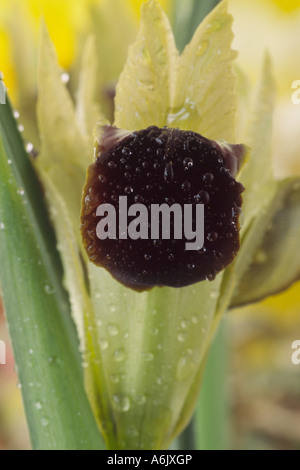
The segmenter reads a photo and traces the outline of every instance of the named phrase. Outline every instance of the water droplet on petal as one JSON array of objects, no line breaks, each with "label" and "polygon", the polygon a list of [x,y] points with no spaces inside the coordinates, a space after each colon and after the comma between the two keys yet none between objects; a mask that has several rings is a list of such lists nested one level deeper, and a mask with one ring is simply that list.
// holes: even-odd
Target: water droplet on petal
[{"label": "water droplet on petal", "polygon": [[45,285],[44,289],[46,293],[46,294],[50,295],[54,294],[55,290],[52,286],[46,285]]},{"label": "water droplet on petal", "polygon": [[62,73],[60,78],[61,78],[62,83],[66,84],[70,81],[70,77],[68,73],[66,72],[64,72]]},{"label": "water droplet on petal", "polygon": [[107,350],[109,346],[109,342],[105,340],[99,340],[99,344],[102,350]]},{"label": "water droplet on petal", "polygon": [[216,232],[212,232],[207,235],[207,240],[211,242],[213,242],[217,240],[218,238],[218,233]]},{"label": "water droplet on petal", "polygon": [[115,350],[113,355],[114,357],[115,362],[120,362],[124,361],[125,357],[126,357],[125,354],[124,350],[121,348],[117,350]]},{"label": "water droplet on petal", "polygon": [[29,141],[26,145],[26,151],[27,153],[31,153],[33,151],[34,147],[32,143],[30,142]]},{"label": "water droplet on petal", "polygon": [[48,419],[44,417],[42,418],[41,419],[41,423],[42,427],[47,427],[49,424],[49,419]]},{"label": "water droplet on petal", "polygon": [[25,192],[23,188],[21,186],[17,191],[18,194],[22,196],[24,196]]},{"label": "water droplet on petal", "polygon": [[192,374],[195,370],[195,365],[192,360],[190,356],[191,355],[182,355],[179,360],[177,365],[176,374],[176,378],[180,381],[187,380]]},{"label": "water droplet on petal", "polygon": [[142,355],[145,361],[150,362],[154,359],[154,354],[150,353],[147,353],[143,352]]},{"label": "water droplet on petal", "polygon": [[118,325],[113,324],[109,324],[108,327],[108,331],[111,336],[115,336],[119,334],[119,330],[117,326]]},{"label": "water droplet on petal", "polygon": [[131,402],[129,397],[125,395],[119,394],[117,394],[112,396],[112,405],[115,410],[121,412],[128,412],[131,406]]},{"label": "water droplet on petal", "polygon": [[185,341],[186,337],[186,333],[179,333],[178,336],[178,341],[183,342]]}]

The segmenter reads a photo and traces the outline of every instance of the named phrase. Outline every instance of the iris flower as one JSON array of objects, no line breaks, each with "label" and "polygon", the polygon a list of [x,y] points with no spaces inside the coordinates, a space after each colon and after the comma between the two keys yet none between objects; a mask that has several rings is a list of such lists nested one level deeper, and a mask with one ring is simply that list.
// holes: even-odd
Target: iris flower
[{"label": "iris flower", "polygon": [[[41,151],[33,166],[43,186],[58,245],[59,258],[53,247],[53,235],[39,195],[40,189],[31,166],[24,154],[19,136],[12,140],[17,131],[8,107],[0,108],[1,136],[0,156],[1,174],[0,243],[1,279],[7,316],[11,331],[33,443],[36,448],[99,448],[101,444],[96,422],[109,449],[165,449],[187,425],[195,408],[210,344],[223,315],[229,308],[253,302],[286,288],[298,276],[300,260],[296,250],[300,226],[298,219],[300,188],[299,178],[275,181],[271,165],[271,137],[274,94],[271,60],[266,54],[256,95],[245,90],[243,73],[234,71],[235,52],[232,48],[232,17],[227,11],[227,0],[223,1],[205,18],[181,56],[177,50],[168,19],[156,0],[151,0],[142,6],[141,26],[118,82],[115,101],[114,126],[134,132],[149,126],[167,126],[196,132],[211,140],[246,144],[252,152],[238,177],[246,189],[243,198],[244,223],[241,232],[241,248],[234,262],[210,282],[206,281],[182,288],[159,287],[140,293],[123,286],[106,271],[89,263],[81,242],[79,218],[87,167],[93,163],[94,129],[96,122],[108,124],[96,101],[96,83],[101,64],[97,64],[95,42],[91,37],[85,45],[75,105],[63,81],[55,51],[45,26],[41,26],[38,68],[38,122]],[[80,366],[79,348],[84,371],[85,394]],[[79,346],[69,316],[70,309],[76,328]],[[235,133],[237,114],[239,118],[238,137]],[[63,267],[63,290],[59,259]],[[238,102],[238,90],[244,99]],[[26,284],[21,278],[27,274]]]}]

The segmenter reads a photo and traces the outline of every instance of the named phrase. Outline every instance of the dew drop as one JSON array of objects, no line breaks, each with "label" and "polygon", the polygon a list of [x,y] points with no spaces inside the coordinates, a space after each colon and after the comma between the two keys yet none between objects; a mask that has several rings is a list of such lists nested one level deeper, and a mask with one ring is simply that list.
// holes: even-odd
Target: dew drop
[{"label": "dew drop", "polygon": [[210,199],[210,197],[208,193],[206,191],[202,190],[200,192],[194,196],[194,202],[198,204],[199,203],[205,204],[209,203]]},{"label": "dew drop", "polygon": [[125,354],[124,350],[121,348],[116,350],[115,350],[113,355],[115,363],[116,362],[120,362],[124,361],[125,357],[126,357]]},{"label": "dew drop", "polygon": [[21,134],[24,130],[24,128],[23,124],[19,124],[18,127],[19,132],[21,132]]},{"label": "dew drop", "polygon": [[46,294],[50,295],[54,294],[55,290],[52,286],[46,285],[45,285],[44,289],[46,293]]},{"label": "dew drop", "polygon": [[68,73],[66,72],[64,72],[62,73],[60,78],[61,78],[62,83],[66,84],[70,81],[70,77]]},{"label": "dew drop", "polygon": [[154,354],[150,353],[147,353],[143,352],[142,355],[145,361],[148,362],[149,362],[153,361],[154,357]]},{"label": "dew drop", "polygon": [[152,259],[152,256],[148,254],[144,254],[144,258],[147,262],[148,261]]},{"label": "dew drop", "polygon": [[191,360],[191,358],[186,356],[187,355],[182,355],[184,356],[181,356],[178,362],[176,370],[176,377],[179,381],[183,381],[189,378],[194,371],[195,369],[195,365]]},{"label": "dew drop", "polygon": [[116,164],[114,161],[109,161],[108,163],[108,167],[111,169],[115,169],[117,165]]},{"label": "dew drop", "polygon": [[43,417],[42,419],[41,417],[41,426],[43,427],[47,427],[49,424],[49,420],[47,418]]},{"label": "dew drop", "polygon": [[120,376],[115,374],[112,374],[110,377],[110,381],[114,384],[116,384],[120,382]]},{"label": "dew drop", "polygon": [[7,160],[8,165],[12,165],[12,160],[10,159]]},{"label": "dew drop", "polygon": [[186,333],[179,333],[177,339],[178,337],[178,341],[180,342],[184,342],[186,338]]},{"label": "dew drop", "polygon": [[42,411],[42,407],[43,408],[41,403],[38,401],[36,402],[35,403],[35,408],[40,411],[41,409]]},{"label": "dew drop", "polygon": [[180,325],[182,325],[180,326],[184,329],[187,328],[187,322],[184,320],[182,320]]},{"label": "dew drop", "polygon": [[155,336],[159,333],[159,329],[157,328],[152,328],[151,333],[151,334]]},{"label": "dew drop", "polygon": [[191,183],[189,181],[185,181],[181,186],[182,190],[187,192],[188,191],[191,189]]},{"label": "dew drop", "polygon": [[112,405],[115,410],[121,412],[128,412],[131,406],[131,402],[129,397],[125,395],[120,394],[116,394],[112,396]]},{"label": "dew drop", "polygon": [[165,182],[170,183],[172,183],[174,179],[174,172],[172,163],[171,161],[167,163],[166,164],[164,171],[164,178]]},{"label": "dew drop", "polygon": [[20,113],[16,110],[14,110],[13,113],[13,115],[15,119],[19,119],[20,117]]},{"label": "dew drop", "polygon": [[212,173],[207,173],[203,175],[203,180],[208,183],[212,183],[214,179],[214,177]]},{"label": "dew drop", "polygon": [[33,151],[34,147],[32,143],[30,142],[29,141],[26,145],[26,151],[27,153],[31,153]]},{"label": "dew drop", "polygon": [[101,348],[103,351],[108,349],[109,345],[109,342],[106,340],[99,340],[99,344]]},{"label": "dew drop", "polygon": [[23,188],[21,186],[17,191],[18,194],[22,196],[26,195],[25,194],[25,192]]},{"label": "dew drop", "polygon": [[193,167],[194,161],[193,163],[193,159],[188,157],[183,160],[184,169],[187,170]]},{"label": "dew drop", "polygon": [[4,230],[5,228],[5,224],[1,222],[0,225],[0,230]]},{"label": "dew drop", "polygon": [[219,294],[219,292],[217,291],[212,291],[210,294],[210,298],[214,300],[216,300],[218,298]]},{"label": "dew drop", "polygon": [[207,235],[207,240],[211,242],[213,242],[217,240],[218,238],[218,233],[216,232],[212,232]]},{"label": "dew drop", "polygon": [[109,324],[108,327],[108,331],[111,336],[115,336],[119,334],[119,330],[117,326],[114,324]]},{"label": "dew drop", "polygon": [[197,57],[198,56],[202,57],[205,53],[209,45],[209,41],[205,40],[204,40],[202,41],[201,41],[198,47],[197,53]]},{"label": "dew drop", "polygon": [[102,183],[106,183],[106,181],[107,181],[105,176],[101,174],[98,175],[98,180]]},{"label": "dew drop", "polygon": [[144,395],[137,395],[135,399],[135,401],[138,405],[142,405],[145,404],[146,400],[146,396]]},{"label": "dew drop", "polygon": [[131,194],[133,192],[133,188],[131,186],[127,186],[126,188],[125,186],[124,192],[125,190],[125,194]]},{"label": "dew drop", "polygon": [[156,381],[158,385],[161,385],[163,381],[161,377],[157,377]]}]

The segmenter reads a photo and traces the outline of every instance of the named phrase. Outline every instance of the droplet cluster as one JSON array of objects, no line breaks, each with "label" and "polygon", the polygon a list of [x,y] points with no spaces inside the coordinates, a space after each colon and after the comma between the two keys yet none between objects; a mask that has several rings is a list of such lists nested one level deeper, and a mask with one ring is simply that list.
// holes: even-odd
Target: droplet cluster
[{"label": "droplet cluster", "polygon": [[[239,249],[239,216],[241,211],[243,186],[231,176],[221,149],[216,142],[209,140],[194,132],[151,126],[149,128],[128,134],[122,139],[116,139],[114,145],[110,136],[108,149],[101,141],[96,151],[96,155],[100,155],[94,164],[89,167],[86,185],[84,189],[81,219],[81,228],[84,245],[90,260],[97,265],[106,268],[114,277],[127,286],[141,291],[156,286],[181,287],[205,280],[213,280],[217,274],[232,262]],[[129,239],[111,239],[101,240],[97,237],[96,228],[99,221],[96,212],[99,205],[108,203],[113,205],[118,214],[120,196],[127,196],[128,207],[137,203],[147,206],[150,222],[151,204],[180,204],[183,214],[184,204],[192,204],[194,217],[196,204],[204,204],[204,246],[199,250],[188,251],[185,249],[186,239],[174,239],[174,221],[171,216],[171,239]],[[117,129],[109,127],[103,133],[114,133]],[[194,229],[197,221],[193,220]]]}]

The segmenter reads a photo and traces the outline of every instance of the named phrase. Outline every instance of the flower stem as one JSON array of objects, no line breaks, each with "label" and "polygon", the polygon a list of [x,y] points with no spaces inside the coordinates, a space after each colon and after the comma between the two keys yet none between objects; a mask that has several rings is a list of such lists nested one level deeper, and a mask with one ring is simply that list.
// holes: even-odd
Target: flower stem
[{"label": "flower stem", "polygon": [[198,449],[205,450],[224,450],[228,449],[228,407],[227,384],[228,359],[227,354],[227,336],[226,325],[224,319],[218,330],[210,350],[195,416],[196,445]]}]

